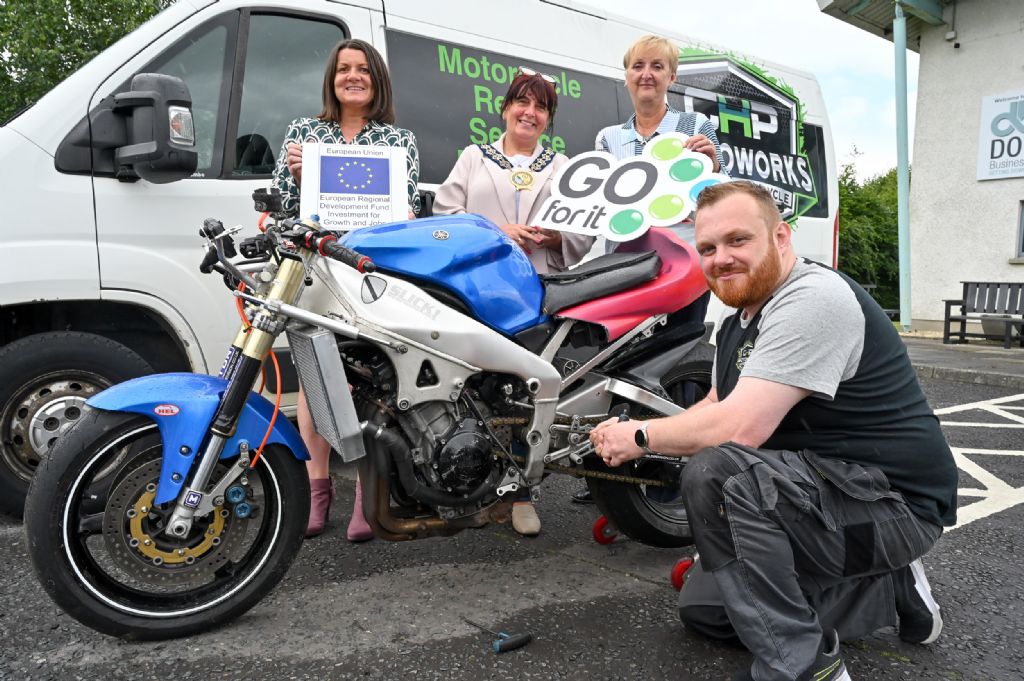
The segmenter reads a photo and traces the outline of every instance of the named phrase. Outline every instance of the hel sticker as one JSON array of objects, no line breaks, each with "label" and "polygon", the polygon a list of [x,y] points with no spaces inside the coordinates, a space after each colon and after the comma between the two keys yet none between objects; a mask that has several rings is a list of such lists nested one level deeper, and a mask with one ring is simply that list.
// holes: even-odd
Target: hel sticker
[{"label": "hel sticker", "polygon": [[178,406],[171,404],[159,404],[154,409],[155,413],[160,416],[175,416],[180,413],[180,409]]},{"label": "hel sticker", "polygon": [[203,494],[197,491],[189,491],[186,495],[184,502],[185,505],[191,508],[198,508],[203,498]]},{"label": "hel sticker", "polygon": [[445,230],[434,230],[432,233],[433,238],[440,240],[447,240],[449,237],[449,233]]}]

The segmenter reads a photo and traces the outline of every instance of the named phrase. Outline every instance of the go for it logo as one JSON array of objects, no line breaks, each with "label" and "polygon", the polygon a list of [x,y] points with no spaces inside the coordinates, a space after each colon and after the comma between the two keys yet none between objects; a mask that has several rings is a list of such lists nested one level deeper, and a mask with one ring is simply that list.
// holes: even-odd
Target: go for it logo
[{"label": "go for it logo", "polygon": [[645,147],[641,156],[618,160],[610,154],[600,151],[588,152],[576,157],[560,169],[553,178],[551,195],[540,208],[536,227],[604,237],[611,241],[621,242],[640,238],[649,228],[678,224],[692,213],[698,196],[706,187],[729,180],[727,175],[712,172],[714,162],[706,156],[685,149],[686,135],[670,133],[657,137]]}]

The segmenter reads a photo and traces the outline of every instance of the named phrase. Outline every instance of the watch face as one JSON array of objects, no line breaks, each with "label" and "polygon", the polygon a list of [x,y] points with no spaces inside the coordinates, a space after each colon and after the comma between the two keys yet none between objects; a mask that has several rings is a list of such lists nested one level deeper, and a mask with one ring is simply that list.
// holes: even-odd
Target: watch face
[{"label": "watch face", "polygon": [[641,448],[646,447],[647,443],[646,432],[642,429],[636,429],[634,437],[636,445]]}]

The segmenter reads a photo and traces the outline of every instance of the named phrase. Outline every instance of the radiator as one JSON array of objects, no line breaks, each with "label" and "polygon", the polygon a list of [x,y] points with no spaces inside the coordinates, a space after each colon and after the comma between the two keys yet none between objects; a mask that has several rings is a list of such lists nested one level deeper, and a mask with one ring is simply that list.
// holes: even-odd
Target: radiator
[{"label": "radiator", "polygon": [[341,456],[345,462],[355,461],[365,456],[365,449],[357,415],[334,334],[318,327],[306,325],[289,325],[286,331],[293,358],[316,430],[322,435]]}]

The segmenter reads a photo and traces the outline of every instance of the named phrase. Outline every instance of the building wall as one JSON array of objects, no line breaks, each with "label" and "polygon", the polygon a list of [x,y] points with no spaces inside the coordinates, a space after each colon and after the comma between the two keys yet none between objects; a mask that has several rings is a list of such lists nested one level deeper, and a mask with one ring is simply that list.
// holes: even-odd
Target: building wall
[{"label": "building wall", "polygon": [[[978,181],[976,177],[982,97],[1024,90],[1024,2],[1004,0],[960,0],[956,7],[954,40],[945,40],[949,25],[927,29],[921,36],[918,93],[910,200],[912,317],[916,328],[934,328],[928,321],[943,319],[943,298],[958,298],[962,290],[960,280],[1024,281],[1024,259],[1019,258],[1021,203],[1024,199],[1024,178]],[[946,8],[946,22],[952,21],[951,7]]]}]

